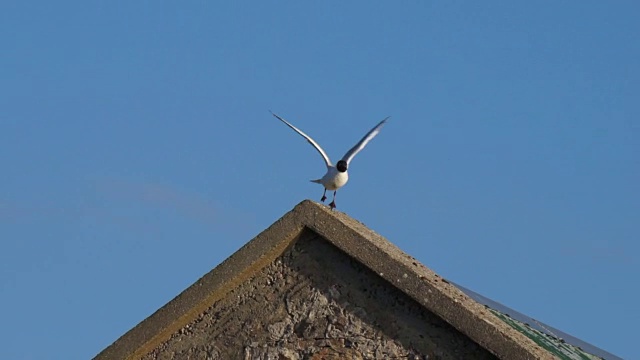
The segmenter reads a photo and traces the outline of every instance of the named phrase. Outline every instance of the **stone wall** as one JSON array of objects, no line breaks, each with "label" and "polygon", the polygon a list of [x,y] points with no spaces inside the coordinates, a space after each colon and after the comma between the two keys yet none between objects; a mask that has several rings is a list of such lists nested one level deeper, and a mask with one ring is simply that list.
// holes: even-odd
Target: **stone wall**
[{"label": "stone wall", "polygon": [[252,278],[215,303],[191,323],[178,331],[172,337],[145,356],[144,360],[193,359],[276,359],[280,360],[309,359],[495,359],[493,355],[369,270],[311,231],[304,231],[299,240],[279,258]]}]

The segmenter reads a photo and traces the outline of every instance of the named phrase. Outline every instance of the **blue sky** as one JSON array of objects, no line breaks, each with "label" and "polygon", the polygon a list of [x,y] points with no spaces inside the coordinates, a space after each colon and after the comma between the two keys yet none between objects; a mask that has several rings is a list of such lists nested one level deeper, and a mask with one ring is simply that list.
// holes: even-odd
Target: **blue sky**
[{"label": "blue sky", "polygon": [[640,49],[637,1],[499,1],[321,2],[25,2],[10,1],[0,4],[0,162],[0,223],[1,359],[85,359],[93,356],[198,279],[306,197],[319,201],[323,188],[308,181],[324,173],[322,158],[302,139],[268,113],[273,110],[313,136],[335,160],[383,117],[392,116],[385,128],[351,164],[349,184],[338,192],[338,209],[358,219],[446,278],[622,357],[640,358],[636,341],[638,310],[640,185]]}]

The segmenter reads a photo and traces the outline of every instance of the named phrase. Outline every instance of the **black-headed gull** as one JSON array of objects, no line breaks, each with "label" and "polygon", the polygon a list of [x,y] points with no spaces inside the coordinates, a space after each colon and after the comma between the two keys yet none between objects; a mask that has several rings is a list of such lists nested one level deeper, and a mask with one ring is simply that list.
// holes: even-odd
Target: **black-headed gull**
[{"label": "black-headed gull", "polygon": [[326,153],[313,139],[284,119],[272,112],[273,115],[299,134],[307,140],[320,154],[323,158],[327,168],[327,173],[320,179],[310,181],[320,184],[324,186],[324,192],[321,200],[323,203],[326,199],[326,190],[334,190],[333,200],[329,205],[332,210],[336,207],[335,200],[337,190],[346,184],[348,180],[348,168],[351,161],[355,156],[359,152],[366,146],[368,142],[376,136],[389,117],[382,120],[372,129],[353,147],[343,156],[341,160],[337,162],[336,166],[333,165]]}]

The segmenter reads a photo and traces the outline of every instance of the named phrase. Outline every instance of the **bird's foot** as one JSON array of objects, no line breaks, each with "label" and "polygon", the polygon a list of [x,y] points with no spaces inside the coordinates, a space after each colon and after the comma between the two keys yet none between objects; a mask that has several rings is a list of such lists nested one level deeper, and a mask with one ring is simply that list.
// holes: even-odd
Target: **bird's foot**
[{"label": "bird's foot", "polygon": [[327,198],[324,194],[321,199],[321,202],[324,202]]},{"label": "bird's foot", "polygon": [[329,206],[331,209],[332,210],[336,208],[336,205],[334,201],[332,201],[329,205]]}]

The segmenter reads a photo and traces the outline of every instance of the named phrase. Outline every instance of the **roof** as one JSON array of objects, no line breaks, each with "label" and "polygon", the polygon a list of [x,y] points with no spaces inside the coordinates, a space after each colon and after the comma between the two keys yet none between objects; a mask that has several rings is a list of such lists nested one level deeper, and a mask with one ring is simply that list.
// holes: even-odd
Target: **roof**
[{"label": "roof", "polygon": [[593,359],[624,360],[619,357],[564,332],[483,296],[473,291],[459,285],[454,284],[471,298],[489,309],[504,321],[554,354],[561,359]]},{"label": "roof", "polygon": [[282,255],[296,243],[304,231],[311,231],[383,279],[391,286],[403,293],[487,350],[501,358],[508,359],[551,359],[556,358],[549,351],[501,317],[501,313],[489,309],[448,281],[435,273],[382,237],[347,215],[309,200],[305,200],[184,291],[174,299],[139,324],[97,355],[95,359],[137,359],[147,354],[195,319],[214,303],[247,281]]}]

